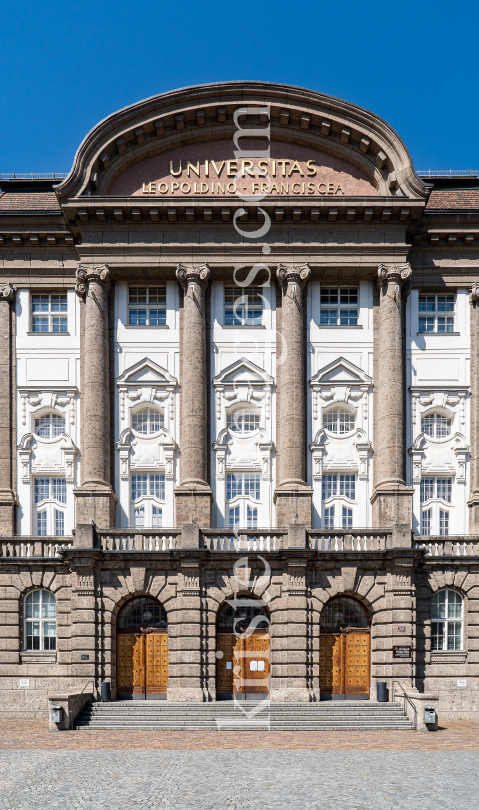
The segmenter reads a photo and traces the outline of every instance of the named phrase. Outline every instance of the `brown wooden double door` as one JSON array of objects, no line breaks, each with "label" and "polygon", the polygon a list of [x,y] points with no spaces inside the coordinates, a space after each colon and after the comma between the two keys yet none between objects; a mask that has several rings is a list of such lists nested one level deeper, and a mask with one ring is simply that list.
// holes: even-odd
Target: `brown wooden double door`
[{"label": "brown wooden double door", "polygon": [[336,633],[320,632],[320,690],[322,697],[327,695],[369,697],[370,647],[370,633],[352,631],[347,633]]},{"label": "brown wooden double door", "polygon": [[138,699],[166,695],[168,678],[168,635],[161,633],[138,634],[132,633],[117,633],[117,689],[119,697],[128,696]]},{"label": "brown wooden double door", "polygon": [[217,633],[217,642],[216,687],[217,695],[222,696],[268,694],[270,679],[270,633],[255,632],[245,638],[239,638],[233,633]]}]

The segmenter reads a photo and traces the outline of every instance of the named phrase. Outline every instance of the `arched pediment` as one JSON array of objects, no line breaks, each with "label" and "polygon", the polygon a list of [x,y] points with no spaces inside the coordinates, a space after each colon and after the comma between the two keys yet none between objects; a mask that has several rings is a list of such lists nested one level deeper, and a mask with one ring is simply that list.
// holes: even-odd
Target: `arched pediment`
[{"label": "arched pediment", "polygon": [[147,358],[144,358],[124,371],[116,380],[118,385],[133,385],[138,386],[145,385],[150,386],[154,385],[159,386],[176,386],[177,380],[168,371]]},{"label": "arched pediment", "polygon": [[[138,181],[155,183],[154,193],[147,191],[147,203],[159,198],[183,197],[180,189],[158,194],[157,184],[166,168],[170,178],[169,159],[202,163],[204,172],[191,170],[189,177],[192,183],[208,182],[208,193],[198,189],[198,194],[203,201],[211,191],[210,183],[216,171],[211,167],[211,175],[204,167],[204,160],[221,161],[225,142],[229,143],[230,159],[234,157],[232,137],[237,130],[238,109],[245,107],[263,108],[263,114],[252,115],[241,125],[261,130],[268,126],[272,159],[290,161],[290,168],[299,164],[291,176],[277,172],[278,181],[296,180],[300,182],[299,196],[320,197],[318,186],[320,179],[327,184],[343,177],[348,189],[344,194],[349,197],[378,196],[424,200],[428,189],[416,175],[407,148],[396,132],[380,117],[351,103],[313,91],[286,85],[251,81],[212,84],[186,88],[155,96],[116,112],[95,126],[81,144],[68,177],[55,191],[61,203],[80,198],[122,197],[135,195],[128,172]],[[315,161],[318,172],[308,177],[305,167],[309,159]],[[313,192],[309,191],[307,182],[312,182]]]},{"label": "arched pediment", "polygon": [[213,380],[214,385],[228,385],[232,386],[243,385],[273,385],[274,379],[262,369],[250,361],[245,358],[240,358],[215,376]]},{"label": "arched pediment", "polygon": [[340,384],[351,385],[370,385],[373,379],[361,369],[343,357],[339,357],[317,371],[310,381],[310,385],[318,385],[327,384],[336,385]]}]

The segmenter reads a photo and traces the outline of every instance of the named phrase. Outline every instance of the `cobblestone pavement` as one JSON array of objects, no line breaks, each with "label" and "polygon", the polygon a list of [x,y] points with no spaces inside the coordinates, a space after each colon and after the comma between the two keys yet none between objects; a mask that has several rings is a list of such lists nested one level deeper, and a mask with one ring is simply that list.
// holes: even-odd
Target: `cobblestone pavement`
[{"label": "cobblestone pavement", "polygon": [[0,758],[1,810],[102,810],[250,810],[383,810],[477,810],[479,803],[478,771],[479,753],[470,751],[457,752],[351,751],[297,751],[213,750],[116,751],[100,749],[96,751],[4,751]]}]

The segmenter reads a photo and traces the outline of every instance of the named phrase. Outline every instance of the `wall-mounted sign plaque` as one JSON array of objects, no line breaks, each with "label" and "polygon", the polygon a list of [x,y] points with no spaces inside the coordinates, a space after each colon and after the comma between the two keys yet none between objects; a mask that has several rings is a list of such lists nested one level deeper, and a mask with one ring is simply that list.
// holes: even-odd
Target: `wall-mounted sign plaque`
[{"label": "wall-mounted sign plaque", "polygon": [[411,653],[412,649],[409,645],[407,646],[393,646],[393,658],[398,659],[411,659]]},{"label": "wall-mounted sign plaque", "polygon": [[82,654],[81,656],[81,660],[89,660],[89,654]]},{"label": "wall-mounted sign plaque", "polygon": [[406,632],[406,626],[402,625],[399,625],[397,629],[399,633],[400,632],[402,633],[405,632]]}]

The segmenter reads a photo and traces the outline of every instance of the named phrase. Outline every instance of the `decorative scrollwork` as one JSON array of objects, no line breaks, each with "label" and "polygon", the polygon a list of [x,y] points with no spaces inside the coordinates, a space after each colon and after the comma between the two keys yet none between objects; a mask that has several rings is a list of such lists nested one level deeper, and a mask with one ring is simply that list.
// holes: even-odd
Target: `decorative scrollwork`
[{"label": "decorative scrollwork", "polygon": [[14,301],[15,293],[13,286],[9,283],[8,283],[2,288],[1,293],[1,297],[11,303]]},{"label": "decorative scrollwork", "polygon": [[401,286],[406,294],[410,289],[410,285],[409,281],[412,275],[412,270],[410,265],[407,263],[399,265],[387,264],[380,264],[378,268],[378,285],[382,286],[387,283],[391,282]]},{"label": "decorative scrollwork", "polygon": [[76,282],[75,291],[80,297],[84,297],[88,291],[88,286],[91,282],[102,283],[109,289],[110,287],[110,277],[109,268],[107,264],[97,265],[80,264],[79,262],[76,273]]},{"label": "decorative scrollwork", "polygon": [[176,274],[177,280],[184,289],[188,283],[195,282],[202,286],[206,290],[210,275],[210,271],[208,265],[204,264],[200,265],[187,265],[179,264],[177,267]]},{"label": "decorative scrollwork", "polygon": [[282,286],[290,282],[294,282],[298,284],[303,288],[306,284],[310,277],[311,273],[310,267],[306,264],[295,267],[279,264],[277,270],[277,278],[280,285]]}]

